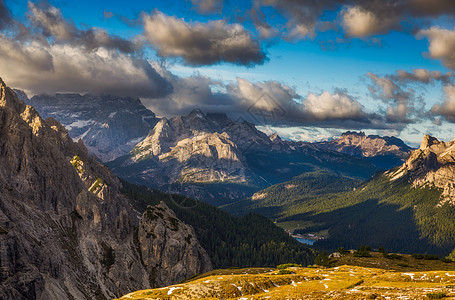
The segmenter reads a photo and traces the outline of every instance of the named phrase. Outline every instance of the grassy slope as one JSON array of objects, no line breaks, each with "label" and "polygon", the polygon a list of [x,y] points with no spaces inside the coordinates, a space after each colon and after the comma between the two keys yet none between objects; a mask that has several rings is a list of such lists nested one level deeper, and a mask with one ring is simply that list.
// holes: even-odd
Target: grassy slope
[{"label": "grassy slope", "polygon": [[[288,268],[287,270],[295,274],[278,275],[277,270],[254,269],[224,270],[218,270],[205,274],[185,283],[159,289],[138,291],[127,295],[120,299],[217,299],[221,298],[238,299],[319,299],[333,298],[338,299],[384,299],[383,297],[390,299],[428,299],[428,295],[439,293],[449,297],[454,297],[455,273],[453,263],[446,264],[444,271],[437,271],[433,268],[396,271],[389,268],[367,267],[347,265],[341,265],[342,261],[340,260],[338,266],[333,268]],[[368,259],[381,265],[383,258],[374,257]],[[361,265],[366,258],[356,258]],[[409,261],[413,259],[407,256],[402,260]],[[451,267],[453,271],[446,271]]]},{"label": "grassy slope", "polygon": [[[425,252],[443,254],[448,254],[455,246],[455,224],[452,217],[455,213],[455,208],[449,205],[441,207],[436,207],[440,198],[440,190],[433,188],[413,188],[404,178],[399,181],[391,182],[384,176],[379,174],[367,182],[361,184],[357,181],[349,179],[339,179],[329,174],[314,174],[314,178],[308,177],[308,174],[299,179],[273,186],[258,193],[267,193],[266,197],[255,201],[249,200],[237,203],[225,209],[239,213],[247,211],[263,214],[279,223],[300,225],[300,233],[328,230],[330,239],[315,244],[330,249],[335,249],[340,246],[351,248],[356,248],[361,244],[368,244],[375,248],[382,246],[393,251],[408,253],[417,252]],[[294,188],[286,188],[286,185],[294,185]]]}]

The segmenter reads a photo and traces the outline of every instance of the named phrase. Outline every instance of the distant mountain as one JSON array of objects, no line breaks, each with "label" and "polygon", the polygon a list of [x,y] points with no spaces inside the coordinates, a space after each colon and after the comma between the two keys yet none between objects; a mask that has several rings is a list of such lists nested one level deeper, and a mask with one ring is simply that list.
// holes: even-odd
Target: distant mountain
[{"label": "distant mountain", "polygon": [[[149,133],[159,120],[154,113],[144,107],[139,99],[126,97],[82,95],[76,94],[56,94],[55,96],[43,95],[34,96],[28,101],[44,118],[52,117],[63,124],[68,130],[71,137],[75,140],[82,139],[90,153],[95,155],[103,162],[109,161],[126,154]],[[21,99],[25,101],[26,95],[17,90]]]},{"label": "distant mountain", "polygon": [[420,252],[437,253],[445,256],[455,248],[455,223],[453,219],[455,212],[454,190],[455,174],[455,141],[442,142],[431,136],[425,136],[419,149],[412,151],[408,159],[400,166],[378,174],[369,180],[364,182],[336,176],[329,172],[320,172],[306,173],[290,181],[274,185],[266,189],[256,192],[251,198],[229,205],[224,209],[238,214],[257,213],[264,215],[281,225],[302,234],[310,233],[329,237],[314,244],[329,249],[336,249],[341,246],[348,248],[355,248],[362,244],[368,244],[376,248],[382,246],[391,251],[410,253]]},{"label": "distant mountain", "polygon": [[253,124],[243,121],[233,121],[224,114],[205,114],[199,110],[193,110],[190,114],[169,119],[164,118],[158,122],[145,139],[136,145],[129,154],[107,164],[117,175],[134,182],[203,199],[215,205],[220,205],[250,196],[254,192],[264,187],[287,180],[306,172],[322,169],[328,169],[338,174],[360,178],[369,178],[377,169],[366,160],[318,148],[308,143],[284,141],[277,136],[269,137],[255,128]]},{"label": "distant mountain", "polygon": [[142,215],[131,206],[130,200],[121,193],[121,183],[108,169],[90,156],[82,142],[74,143],[63,126],[52,118],[42,119],[35,109],[21,101],[0,79],[0,193],[0,299],[65,299],[112,299],[132,290],[167,285],[179,282],[188,277],[211,269],[211,261],[204,249],[200,246],[193,228],[182,222],[164,203],[148,206]]},{"label": "distant mountain", "polygon": [[387,136],[382,137],[377,135],[367,135],[363,132],[353,132],[349,131],[344,133],[338,138],[332,139],[329,141],[314,143],[317,147],[343,153],[357,157],[364,157],[369,160],[379,168],[386,170],[402,164],[409,155],[412,149],[408,146],[399,138]]}]

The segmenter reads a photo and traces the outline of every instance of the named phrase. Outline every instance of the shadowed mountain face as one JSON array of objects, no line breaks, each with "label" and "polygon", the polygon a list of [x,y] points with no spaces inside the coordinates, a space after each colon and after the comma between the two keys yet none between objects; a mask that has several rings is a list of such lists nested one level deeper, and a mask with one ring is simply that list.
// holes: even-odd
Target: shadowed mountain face
[{"label": "shadowed mountain face", "polygon": [[379,168],[386,170],[402,164],[409,155],[412,149],[408,146],[399,138],[386,136],[382,137],[377,135],[366,135],[362,132],[351,132],[349,131],[344,133],[338,138],[323,142],[313,143],[317,147],[347,154],[353,156],[366,158]]},{"label": "shadowed mountain face", "polygon": [[302,173],[322,169],[328,169],[340,175],[362,178],[368,178],[377,170],[372,164],[363,159],[318,148],[308,143],[284,141],[277,136],[268,137],[249,123],[232,121],[224,114],[205,114],[198,110],[194,110],[189,115],[160,120],[145,139],[135,146],[130,153],[108,164],[114,173],[131,181],[142,184],[184,194],[203,199],[217,205],[222,205],[249,196],[262,187],[288,180]]},{"label": "shadowed mountain face", "polygon": [[132,290],[178,282],[189,276],[211,269],[211,263],[206,253],[199,244],[192,228],[181,222],[169,208],[162,203],[148,208],[142,217],[131,206],[129,202],[120,192],[121,182],[105,167],[90,157],[83,143],[74,143],[63,126],[52,118],[43,120],[34,109],[17,98],[16,94],[0,80],[0,299],[111,299]]},{"label": "shadowed mountain face", "polygon": [[[139,99],[125,97],[81,95],[77,94],[56,94],[55,96],[41,95],[32,97],[28,102],[31,105],[38,111],[43,118],[52,117],[63,124],[67,129],[71,137],[75,140],[82,139],[87,148],[90,153],[95,155],[103,162],[112,160],[127,153],[139,142],[145,137],[158,121],[154,113],[144,107]],[[26,98],[25,94],[19,92],[20,99]]]}]

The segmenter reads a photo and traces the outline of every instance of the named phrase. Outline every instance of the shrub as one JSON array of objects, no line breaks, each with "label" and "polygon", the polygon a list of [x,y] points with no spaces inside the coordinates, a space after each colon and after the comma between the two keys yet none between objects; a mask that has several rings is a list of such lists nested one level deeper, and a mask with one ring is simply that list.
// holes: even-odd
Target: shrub
[{"label": "shrub", "polygon": [[285,264],[281,264],[277,266],[278,267],[276,268],[280,270],[285,269],[289,267],[302,267],[302,265],[293,263],[287,263]]},{"label": "shrub", "polygon": [[412,254],[412,257],[416,259],[424,259],[424,255],[422,254],[421,254],[415,253],[417,254]]},{"label": "shrub", "polygon": [[437,255],[425,254],[424,257],[425,260],[438,260],[439,258]]},{"label": "shrub", "polygon": [[345,254],[349,252],[348,250],[347,250],[343,247],[339,247],[337,251],[337,252],[341,254]]},{"label": "shrub", "polygon": [[429,299],[441,299],[446,297],[447,295],[446,293],[442,292],[431,292],[426,294]]},{"label": "shrub", "polygon": [[360,245],[362,246],[358,248],[357,251],[354,252],[354,257],[371,257],[371,254],[369,252],[371,251],[371,247],[369,246]]},{"label": "shrub", "polygon": [[330,259],[328,257],[326,252],[324,251],[316,257],[314,264],[317,265],[321,266],[330,267]]},{"label": "shrub", "polygon": [[400,255],[393,253],[392,254],[384,253],[383,256],[388,259],[401,259],[404,258]]}]

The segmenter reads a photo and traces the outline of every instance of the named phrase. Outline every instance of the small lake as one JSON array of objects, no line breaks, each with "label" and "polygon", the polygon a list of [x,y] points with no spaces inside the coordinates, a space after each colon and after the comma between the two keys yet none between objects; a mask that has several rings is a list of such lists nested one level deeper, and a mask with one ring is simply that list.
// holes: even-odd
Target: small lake
[{"label": "small lake", "polygon": [[294,238],[298,241],[305,244],[309,245],[313,245],[316,240],[312,239],[296,238]]}]

